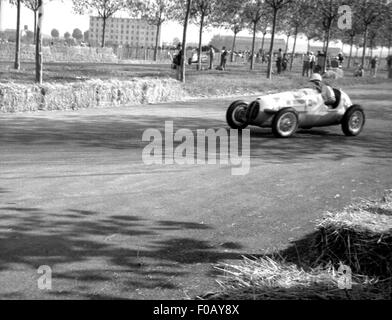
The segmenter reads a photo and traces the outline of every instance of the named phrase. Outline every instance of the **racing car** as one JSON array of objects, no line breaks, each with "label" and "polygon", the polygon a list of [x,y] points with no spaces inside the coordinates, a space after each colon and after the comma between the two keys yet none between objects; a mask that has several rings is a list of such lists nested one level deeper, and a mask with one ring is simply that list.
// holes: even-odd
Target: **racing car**
[{"label": "racing car", "polygon": [[334,105],[326,106],[322,97],[317,90],[309,88],[299,90],[284,92],[262,96],[258,98],[250,103],[241,100],[233,102],[229,107],[226,113],[226,120],[229,126],[234,129],[244,129],[251,125],[266,128],[271,128],[274,135],[280,138],[287,138],[293,136],[299,128],[304,129],[310,129],[314,127],[324,127],[328,126],[341,125],[343,133],[347,136],[356,136],[360,134],[365,124],[365,114],[363,108],[359,105],[354,105],[349,97],[343,90],[333,88],[336,99]]}]

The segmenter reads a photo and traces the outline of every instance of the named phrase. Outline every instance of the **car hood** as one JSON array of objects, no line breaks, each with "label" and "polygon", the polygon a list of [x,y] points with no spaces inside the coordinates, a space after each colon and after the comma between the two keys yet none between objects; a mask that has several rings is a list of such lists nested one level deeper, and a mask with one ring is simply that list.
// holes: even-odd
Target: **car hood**
[{"label": "car hood", "polygon": [[260,103],[260,109],[279,110],[283,108],[292,107],[298,111],[305,110],[305,107],[318,104],[323,103],[323,100],[320,93],[314,89],[307,88],[293,91],[282,92],[263,96],[261,96],[256,100]]}]

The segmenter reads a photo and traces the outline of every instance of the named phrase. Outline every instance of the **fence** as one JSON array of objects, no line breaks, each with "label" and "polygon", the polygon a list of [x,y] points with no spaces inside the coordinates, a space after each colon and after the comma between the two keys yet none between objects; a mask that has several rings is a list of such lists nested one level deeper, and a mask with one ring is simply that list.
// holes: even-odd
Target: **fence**
[{"label": "fence", "polygon": [[[114,62],[118,62],[118,58],[114,53],[112,48],[98,48],[74,46],[46,46],[42,48],[44,62],[106,62],[110,63]],[[0,60],[7,61],[13,61],[15,57],[15,43],[7,43],[5,44],[0,44]],[[22,44],[21,49],[21,61],[35,61],[35,45],[30,45]]]}]

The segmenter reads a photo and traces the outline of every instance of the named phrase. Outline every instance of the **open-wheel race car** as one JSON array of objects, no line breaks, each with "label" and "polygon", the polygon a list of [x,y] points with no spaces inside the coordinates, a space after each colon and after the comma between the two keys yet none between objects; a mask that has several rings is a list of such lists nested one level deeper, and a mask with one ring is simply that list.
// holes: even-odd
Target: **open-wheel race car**
[{"label": "open-wheel race car", "polygon": [[358,105],[353,105],[349,96],[341,90],[333,89],[336,97],[336,102],[330,106],[326,106],[320,93],[314,89],[299,89],[301,90],[284,92],[262,96],[250,103],[243,101],[236,101],[231,104],[226,113],[226,119],[229,126],[234,129],[244,129],[250,125],[265,128],[272,128],[273,133],[276,137],[285,138],[294,135],[299,128],[304,129],[310,129],[314,127],[324,127],[328,126],[341,125],[343,132],[346,136],[356,136],[360,134],[365,124],[365,114],[363,108]]}]

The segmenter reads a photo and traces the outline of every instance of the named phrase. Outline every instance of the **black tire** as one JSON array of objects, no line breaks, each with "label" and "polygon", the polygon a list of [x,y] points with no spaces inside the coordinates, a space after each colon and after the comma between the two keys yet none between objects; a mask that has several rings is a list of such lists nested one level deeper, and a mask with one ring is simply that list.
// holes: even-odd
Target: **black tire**
[{"label": "black tire", "polygon": [[242,108],[245,108],[249,105],[245,102],[240,100],[232,103],[229,107],[226,113],[226,120],[228,124],[232,129],[236,129],[240,130],[244,129],[248,126],[248,122],[243,122],[235,118],[236,112],[238,112],[238,110]]},{"label": "black tire", "polygon": [[[275,136],[279,138],[288,138],[294,135],[298,129],[299,121],[298,115],[295,109],[291,108],[286,108],[279,111],[275,116],[273,120],[272,127],[272,131]],[[286,123],[282,123],[282,121],[286,121]]]},{"label": "black tire", "polygon": [[364,111],[362,107],[358,105],[352,105],[346,112],[342,120],[342,130],[345,135],[353,137],[354,136],[358,136],[362,131],[366,121],[366,117]]}]

